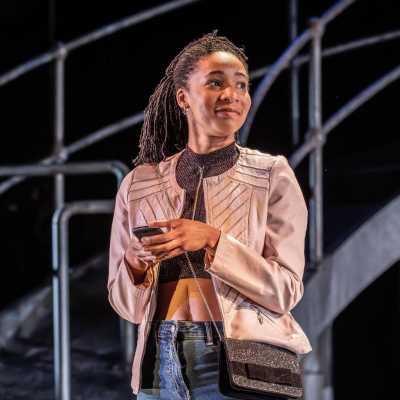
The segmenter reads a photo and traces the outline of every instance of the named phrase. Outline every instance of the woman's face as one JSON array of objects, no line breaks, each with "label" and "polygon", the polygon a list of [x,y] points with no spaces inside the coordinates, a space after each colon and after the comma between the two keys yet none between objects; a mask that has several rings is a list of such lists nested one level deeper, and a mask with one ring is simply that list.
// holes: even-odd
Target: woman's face
[{"label": "woman's face", "polygon": [[177,100],[180,107],[190,107],[186,114],[188,119],[189,131],[193,129],[197,132],[224,137],[232,135],[241,128],[245,121],[251,105],[251,100],[248,89],[249,83],[249,78],[245,68],[239,59],[231,53],[219,51],[200,59],[188,79],[187,88],[177,89]]}]

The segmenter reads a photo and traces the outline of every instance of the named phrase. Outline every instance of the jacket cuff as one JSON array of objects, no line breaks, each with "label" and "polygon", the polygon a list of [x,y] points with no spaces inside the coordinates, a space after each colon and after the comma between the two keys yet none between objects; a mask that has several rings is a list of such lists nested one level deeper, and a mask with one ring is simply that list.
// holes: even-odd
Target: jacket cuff
[{"label": "jacket cuff", "polygon": [[226,263],[226,255],[227,238],[226,234],[222,230],[219,238],[218,243],[215,249],[205,248],[205,254],[204,258],[205,270],[211,273],[217,272],[221,270]]},{"label": "jacket cuff", "polygon": [[147,289],[153,284],[154,280],[153,268],[151,267],[147,268],[145,277],[144,281],[140,283],[136,283],[134,277],[133,273],[128,263],[124,256],[123,262],[123,266],[126,271],[128,278],[132,284],[133,285],[134,285],[136,289],[146,290]]}]

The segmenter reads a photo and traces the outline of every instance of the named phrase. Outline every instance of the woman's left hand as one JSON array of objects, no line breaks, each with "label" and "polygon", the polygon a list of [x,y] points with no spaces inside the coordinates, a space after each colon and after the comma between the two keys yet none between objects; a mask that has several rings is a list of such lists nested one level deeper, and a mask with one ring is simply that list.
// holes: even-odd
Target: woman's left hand
[{"label": "woman's left hand", "polygon": [[198,221],[180,218],[181,219],[175,219],[163,221],[156,221],[149,223],[149,227],[168,227],[168,232],[156,235],[143,237],[141,241],[143,244],[144,250],[149,251],[158,258],[163,259],[172,258],[182,254],[186,251],[196,251],[206,247],[213,248],[217,245],[220,234],[220,230],[202,222]]}]

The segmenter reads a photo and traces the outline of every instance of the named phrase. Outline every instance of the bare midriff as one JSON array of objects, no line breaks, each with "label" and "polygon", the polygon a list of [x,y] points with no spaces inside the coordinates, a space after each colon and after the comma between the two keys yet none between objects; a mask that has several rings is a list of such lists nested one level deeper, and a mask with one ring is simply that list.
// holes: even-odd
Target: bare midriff
[{"label": "bare midriff", "polygon": [[[163,283],[159,283],[158,292],[157,306],[154,317],[155,320],[175,320],[198,321],[208,321],[212,319],[209,314],[196,284],[194,278],[186,278],[175,281]],[[215,320],[222,320],[217,300],[212,281],[206,278],[196,278],[199,284],[207,301],[211,311]]]}]

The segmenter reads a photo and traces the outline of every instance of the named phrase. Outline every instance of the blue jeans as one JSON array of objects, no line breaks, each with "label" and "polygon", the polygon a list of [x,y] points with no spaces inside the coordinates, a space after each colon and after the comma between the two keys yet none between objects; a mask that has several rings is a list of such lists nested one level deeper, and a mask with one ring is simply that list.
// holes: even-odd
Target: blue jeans
[{"label": "blue jeans", "polygon": [[[219,338],[211,321],[203,321],[199,322],[187,321],[163,320],[165,321],[153,321],[142,365],[142,382],[141,389],[137,396],[137,400],[151,400],[155,399],[168,400],[229,400],[233,398],[221,395],[218,388],[218,356]],[[220,333],[223,329],[222,322],[216,321]]]}]

